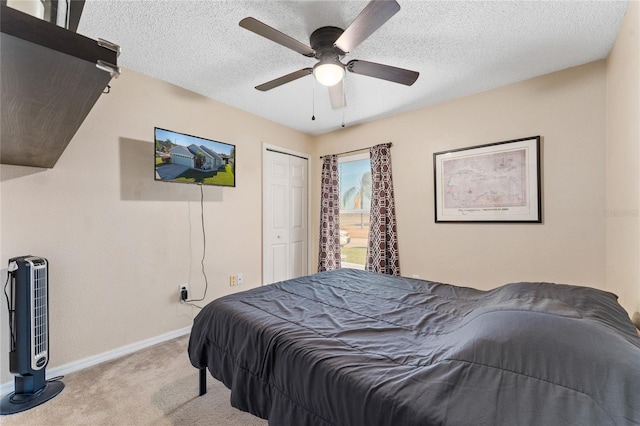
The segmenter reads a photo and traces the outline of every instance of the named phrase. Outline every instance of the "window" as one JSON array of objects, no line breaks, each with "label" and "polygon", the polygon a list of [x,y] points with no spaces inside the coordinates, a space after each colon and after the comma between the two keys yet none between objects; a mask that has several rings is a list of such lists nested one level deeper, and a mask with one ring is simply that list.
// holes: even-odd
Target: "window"
[{"label": "window", "polygon": [[369,154],[351,155],[339,158],[340,200],[340,233],[341,261],[342,267],[360,269],[365,268],[369,229],[369,222],[371,202],[371,170]]}]

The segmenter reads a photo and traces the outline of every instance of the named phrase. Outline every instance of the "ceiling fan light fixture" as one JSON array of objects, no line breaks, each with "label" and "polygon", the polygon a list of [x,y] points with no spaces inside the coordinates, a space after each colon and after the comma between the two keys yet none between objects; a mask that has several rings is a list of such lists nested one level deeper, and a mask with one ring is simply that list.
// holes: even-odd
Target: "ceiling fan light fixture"
[{"label": "ceiling fan light fixture", "polygon": [[323,59],[313,67],[313,74],[315,79],[321,84],[328,87],[333,86],[341,81],[345,75],[344,65],[335,59]]}]

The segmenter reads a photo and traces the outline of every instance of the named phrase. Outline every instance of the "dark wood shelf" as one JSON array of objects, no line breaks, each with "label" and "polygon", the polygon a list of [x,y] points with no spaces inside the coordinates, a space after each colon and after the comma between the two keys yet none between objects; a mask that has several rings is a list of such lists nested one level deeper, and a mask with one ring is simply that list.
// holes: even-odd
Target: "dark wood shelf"
[{"label": "dark wood shelf", "polygon": [[0,14],[1,48],[0,52],[1,108],[0,163],[5,164],[52,168],[112,78],[110,73],[96,67],[98,60],[117,66],[117,52],[100,45],[94,40],[23,13],[0,3]]}]

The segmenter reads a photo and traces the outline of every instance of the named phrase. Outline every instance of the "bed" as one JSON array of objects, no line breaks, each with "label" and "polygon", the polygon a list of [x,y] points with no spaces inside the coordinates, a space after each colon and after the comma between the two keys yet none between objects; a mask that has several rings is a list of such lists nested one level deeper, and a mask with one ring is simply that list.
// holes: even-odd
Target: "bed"
[{"label": "bed", "polygon": [[206,306],[194,319],[188,350],[191,363],[203,373],[206,369],[231,390],[231,406],[269,420],[269,425],[347,425],[354,426],[397,425],[621,425],[640,424],[640,336],[613,294],[592,288],[546,283],[511,283],[488,291],[342,268],[273,284],[219,298]]}]

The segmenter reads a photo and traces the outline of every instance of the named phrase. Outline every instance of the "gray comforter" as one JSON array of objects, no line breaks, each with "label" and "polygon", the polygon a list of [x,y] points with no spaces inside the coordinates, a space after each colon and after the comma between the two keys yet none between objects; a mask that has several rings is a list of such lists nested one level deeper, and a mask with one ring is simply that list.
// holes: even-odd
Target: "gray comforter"
[{"label": "gray comforter", "polygon": [[346,269],[342,269],[269,285],[220,298],[207,305],[195,318],[188,350],[191,362],[197,368],[207,367],[212,375],[231,389],[231,405],[269,420],[269,425],[360,425],[364,426],[387,425],[619,425],[640,424],[640,338],[615,295],[591,288],[543,283],[513,283],[488,291]]}]

